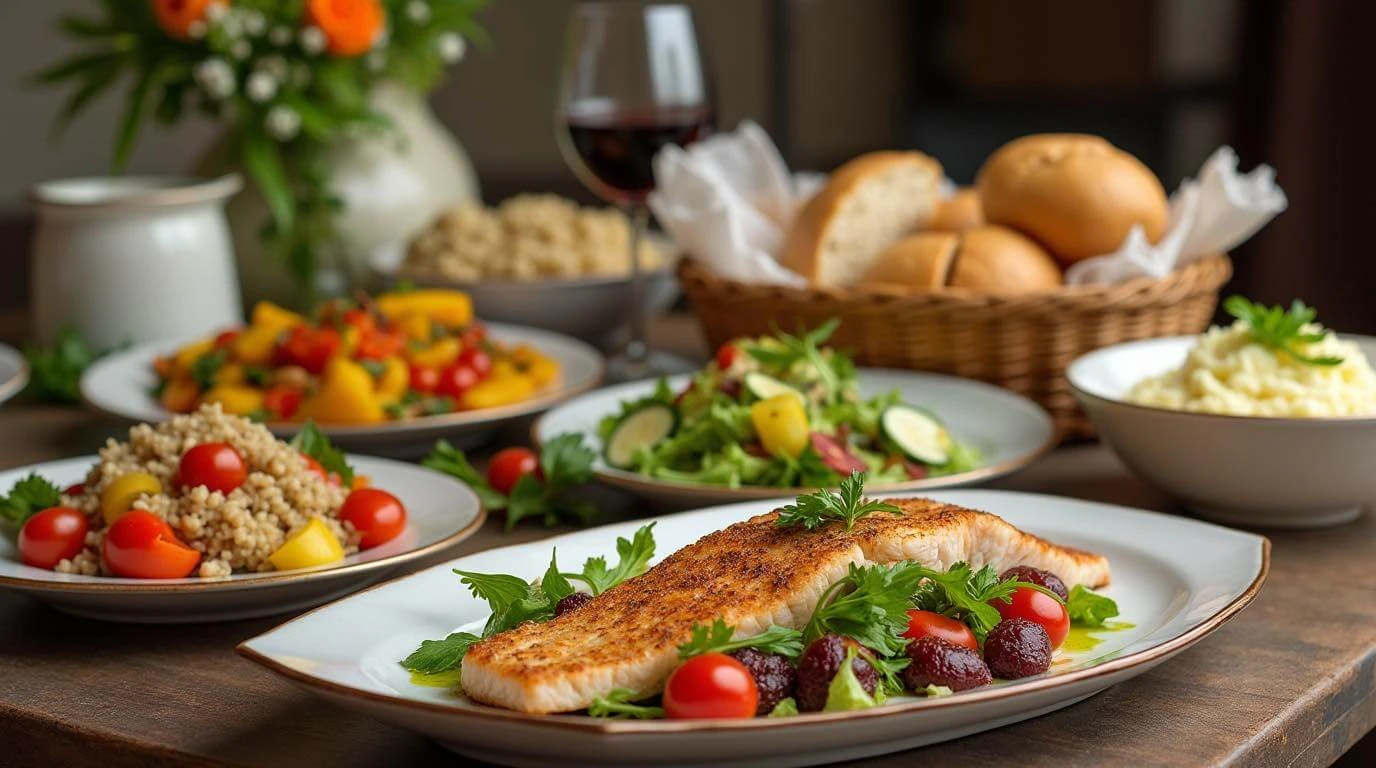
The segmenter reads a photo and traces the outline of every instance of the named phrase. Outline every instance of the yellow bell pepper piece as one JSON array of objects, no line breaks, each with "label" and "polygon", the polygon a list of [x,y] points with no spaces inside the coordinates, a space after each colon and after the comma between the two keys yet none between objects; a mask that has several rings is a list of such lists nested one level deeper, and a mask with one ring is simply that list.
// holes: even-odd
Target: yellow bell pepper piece
[{"label": "yellow bell pepper piece", "polygon": [[313,516],[304,527],[290,537],[276,550],[268,556],[269,562],[278,570],[288,570],[313,567],[338,562],[344,558],[344,550],[339,540],[320,518]]},{"label": "yellow bell pepper piece", "polygon": [[388,357],[383,362],[384,367],[381,376],[377,379],[376,388],[379,399],[386,403],[396,402],[402,398],[409,386],[409,369],[406,363],[399,357]]},{"label": "yellow bell pepper piece", "polygon": [[189,344],[178,349],[174,356],[173,367],[174,371],[181,372],[189,371],[196,361],[214,349],[214,338],[210,337]]},{"label": "yellow bell pepper piece", "polygon": [[528,399],[534,392],[535,386],[532,380],[523,376],[510,376],[502,377],[490,376],[467,390],[459,399],[459,406],[463,409],[480,409],[512,404]]},{"label": "yellow bell pepper piece", "polygon": [[199,385],[191,378],[174,378],[167,381],[163,389],[160,400],[166,410],[173,413],[188,413],[196,408],[200,392]]},{"label": "yellow bell pepper piece", "polygon": [[385,414],[372,377],[362,365],[341,357],[336,357],[329,362],[323,374],[319,390],[302,405],[302,416],[324,423],[370,423],[384,420]]},{"label": "yellow bell pepper piece", "polygon": [[795,458],[801,455],[810,443],[810,431],[807,415],[801,399],[794,394],[784,393],[760,401],[750,406],[750,416],[757,435],[766,450],[775,455]]},{"label": "yellow bell pepper piece", "polygon": [[217,387],[221,386],[240,385],[244,383],[246,379],[246,374],[243,366],[237,363],[227,363],[219,368],[214,375],[214,383]]},{"label": "yellow bell pepper piece", "polygon": [[277,327],[256,324],[248,327],[234,339],[231,348],[235,358],[243,363],[262,366],[269,364],[278,338],[285,329]]},{"label": "yellow bell pepper piece", "polygon": [[537,387],[544,387],[557,379],[560,373],[560,368],[557,362],[548,358],[542,357],[528,363],[525,368],[524,373],[527,377],[531,378]]},{"label": "yellow bell pepper piece", "polygon": [[262,409],[264,400],[263,392],[255,387],[239,384],[223,385],[217,384],[205,393],[203,401],[207,403],[219,403],[224,411],[233,415],[246,416]]},{"label": "yellow bell pepper piece", "polygon": [[502,379],[521,375],[511,360],[499,359],[493,361],[491,369],[490,376],[495,379]]},{"label": "yellow bell pepper piece", "polygon": [[260,301],[254,307],[251,314],[251,327],[270,331],[274,337],[280,332],[305,323],[306,319],[301,315],[290,311],[268,301]]},{"label": "yellow bell pepper piece", "polygon": [[433,327],[429,316],[416,312],[412,312],[403,315],[395,320],[395,324],[405,337],[411,340],[428,343],[432,340]]},{"label": "yellow bell pepper piece", "polygon": [[115,479],[105,487],[101,494],[100,501],[101,512],[107,525],[112,524],[129,510],[134,502],[141,496],[160,494],[163,489],[158,479],[145,472],[130,472]]},{"label": "yellow bell pepper piece", "polygon": [[376,298],[375,303],[379,311],[393,322],[407,314],[421,314],[433,322],[452,327],[467,326],[473,319],[472,299],[462,291],[430,289],[382,294]]},{"label": "yellow bell pepper piece", "polygon": [[458,357],[462,348],[461,342],[457,338],[445,337],[422,349],[408,351],[408,357],[411,363],[419,366],[433,368],[442,368],[454,362]]},{"label": "yellow bell pepper piece", "polygon": [[336,354],[343,357],[349,358],[353,357],[358,348],[361,337],[361,332],[357,326],[349,325],[342,330],[341,335],[341,344]]}]

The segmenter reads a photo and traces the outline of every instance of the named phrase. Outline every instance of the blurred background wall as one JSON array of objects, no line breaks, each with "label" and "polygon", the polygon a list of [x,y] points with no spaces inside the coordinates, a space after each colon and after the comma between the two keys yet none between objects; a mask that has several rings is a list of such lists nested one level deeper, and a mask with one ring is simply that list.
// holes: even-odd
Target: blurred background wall
[{"label": "blurred background wall", "polygon": [[[1376,55],[1363,38],[1376,20],[1376,4],[1355,0],[1058,0],[1052,3],[979,0],[694,0],[709,59],[717,77],[721,128],[751,117],[775,135],[793,167],[826,170],[861,151],[894,146],[919,148],[939,158],[956,181],[968,182],[986,153],[1013,136],[1032,131],[1073,130],[1099,133],[1142,157],[1172,188],[1221,143],[1238,146],[1244,169],[1269,161],[1290,195],[1292,208],[1238,254],[1238,287],[1275,302],[1296,294],[1323,307],[1325,318],[1348,329],[1376,329],[1376,314],[1355,298],[1354,281],[1376,276],[1368,230],[1353,224],[1372,211],[1371,164],[1368,72]],[[564,19],[572,0],[495,0],[482,18],[496,43],[490,51],[473,50],[434,97],[434,109],[470,152],[489,202],[520,191],[553,191],[589,200],[557,153],[552,118]],[[39,179],[106,172],[118,101],[107,98],[57,139],[49,128],[63,94],[27,85],[24,75],[69,51],[53,24],[58,15],[87,6],[86,0],[5,0],[0,3],[0,304],[22,301],[29,220],[24,191]],[[130,167],[137,172],[185,171],[214,136],[210,125],[186,125],[171,133],[154,128],[145,135]]]}]

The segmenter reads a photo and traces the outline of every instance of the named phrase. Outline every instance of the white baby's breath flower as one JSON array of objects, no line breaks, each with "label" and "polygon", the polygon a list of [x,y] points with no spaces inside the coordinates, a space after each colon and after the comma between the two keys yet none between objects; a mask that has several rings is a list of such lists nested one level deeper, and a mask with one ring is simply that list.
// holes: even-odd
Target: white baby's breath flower
[{"label": "white baby's breath flower", "polygon": [[425,24],[431,19],[431,9],[428,3],[423,0],[412,0],[406,6],[405,10],[408,18],[415,23],[421,25]]},{"label": "white baby's breath flower", "polygon": [[217,3],[212,3],[205,8],[205,17],[211,23],[217,23],[224,19],[229,13],[229,9],[227,4]]},{"label": "white baby's breath flower", "polygon": [[276,95],[278,88],[278,80],[265,71],[259,70],[249,75],[245,83],[245,93],[249,99],[258,103],[264,103],[270,100]]},{"label": "white baby's breath flower", "polygon": [[437,40],[438,53],[442,60],[448,63],[453,63],[462,59],[466,51],[466,40],[457,34],[447,33],[440,36]]},{"label": "white baby's breath flower", "polygon": [[202,20],[191,21],[187,28],[187,36],[191,39],[196,40],[204,38],[207,31],[207,24]]},{"label": "white baby's breath flower", "polygon": [[241,61],[246,60],[252,55],[252,45],[247,39],[239,39],[234,42],[230,49],[231,55],[236,59]]},{"label": "white baby's breath flower", "polygon": [[299,42],[303,50],[310,55],[315,55],[320,53],[325,49],[327,41],[324,33],[320,28],[313,26],[307,26],[302,29],[299,34]]},{"label": "white baby's breath flower", "polygon": [[385,27],[379,31],[372,43],[372,49],[381,49],[386,47],[390,41],[390,28]]},{"label": "white baby's breath flower", "polygon": [[294,37],[292,28],[285,26],[275,26],[268,32],[268,39],[274,45],[281,47],[290,44]]},{"label": "white baby's breath flower", "polygon": [[380,72],[384,70],[387,62],[385,54],[382,50],[373,50],[366,55],[365,62],[366,67],[372,72]]},{"label": "white baby's breath flower", "polygon": [[267,20],[261,12],[255,11],[247,11],[243,18],[243,24],[245,32],[249,35],[256,37],[261,36],[267,31]]},{"label": "white baby's breath flower", "polygon": [[288,74],[288,64],[286,60],[283,56],[275,54],[260,57],[255,64],[255,68],[266,73],[276,80],[281,81],[286,81]]},{"label": "white baby's breath flower", "polygon": [[268,134],[279,141],[288,141],[296,136],[300,128],[300,115],[293,109],[283,105],[276,105],[269,110],[265,118],[264,127]]},{"label": "white baby's breath flower", "polygon": [[210,57],[197,64],[193,73],[193,77],[200,86],[211,98],[216,100],[223,99],[234,93],[236,85],[233,69],[226,61],[218,57]]}]

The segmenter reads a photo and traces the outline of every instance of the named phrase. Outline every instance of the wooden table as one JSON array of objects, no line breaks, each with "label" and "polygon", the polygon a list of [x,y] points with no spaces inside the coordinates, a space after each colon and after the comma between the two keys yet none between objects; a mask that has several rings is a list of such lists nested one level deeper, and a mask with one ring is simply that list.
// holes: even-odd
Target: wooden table
[{"label": "wooden table", "polygon": [[[1271,532],[1274,544],[1271,577],[1256,602],[1219,632],[1167,664],[1077,705],[1037,719],[940,745],[863,762],[867,766],[933,765],[986,767],[1012,760],[1019,766],[1171,765],[1328,765],[1376,726],[1376,519],[1369,515],[1349,526],[1313,532]],[[69,617],[16,594],[0,592],[0,766],[282,766],[457,765],[463,760],[411,733],[330,706],[231,652],[237,643],[272,627],[283,619],[166,627],[110,624]],[[1176,510],[1170,499],[1131,476],[1109,452],[1096,445],[1077,445],[1059,451],[993,487],[1048,493],[1151,509]],[[0,469],[92,451],[117,426],[78,410],[12,403],[0,409]],[[560,531],[527,526],[505,536],[495,520],[473,538],[417,567],[498,545],[540,538]],[[1344,762],[1372,765],[1370,738]],[[623,497],[612,518],[646,512]]]}]

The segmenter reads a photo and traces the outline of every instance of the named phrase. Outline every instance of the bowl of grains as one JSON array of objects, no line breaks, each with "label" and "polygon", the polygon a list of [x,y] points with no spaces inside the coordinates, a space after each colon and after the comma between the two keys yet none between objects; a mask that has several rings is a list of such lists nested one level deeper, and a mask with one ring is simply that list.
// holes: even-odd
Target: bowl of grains
[{"label": "bowl of grains", "polygon": [[61,461],[0,473],[0,584],[42,598],[71,613],[115,620],[160,622],[232,619],[279,613],[316,604],[374,581],[399,564],[457,543],[475,531],[485,516],[471,490],[448,477],[417,466],[376,458],[346,456],[309,424],[290,444],[277,439],[266,427],[208,405],[158,424],[134,425],[124,441],[110,439],[95,457]]},{"label": "bowl of grains", "polygon": [[[555,195],[518,194],[493,208],[467,201],[445,212],[406,246],[381,247],[370,261],[376,277],[386,286],[403,282],[426,287],[460,288],[471,295],[478,315],[496,321],[554,330],[591,342],[604,341],[624,324],[631,299],[629,228],[624,214],[612,208],[584,207]],[[646,284],[646,309],[651,313],[665,311],[679,295],[673,269],[677,254],[664,238],[652,235],[643,240],[638,250]]]}]

